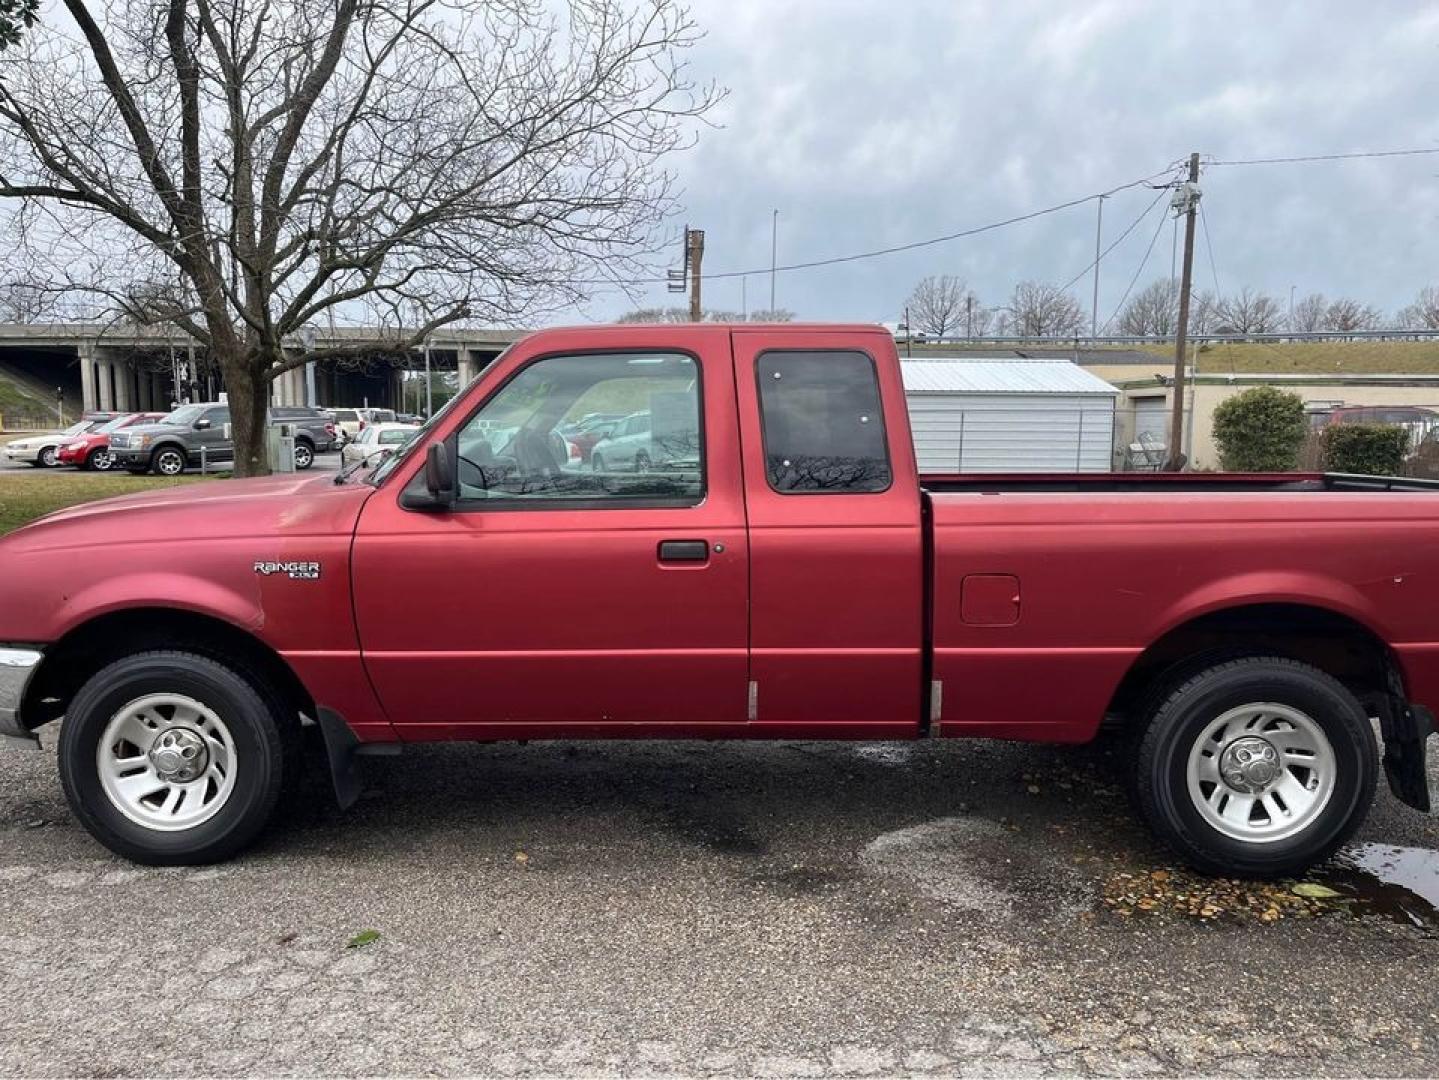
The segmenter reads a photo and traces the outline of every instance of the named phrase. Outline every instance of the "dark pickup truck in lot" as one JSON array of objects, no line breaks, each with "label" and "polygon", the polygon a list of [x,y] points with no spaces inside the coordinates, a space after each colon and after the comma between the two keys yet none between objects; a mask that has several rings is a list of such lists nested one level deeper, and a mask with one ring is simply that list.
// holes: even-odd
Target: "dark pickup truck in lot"
[{"label": "dark pickup truck in lot", "polygon": [[[114,466],[138,474],[153,472],[160,475],[173,476],[206,463],[227,462],[233,460],[233,445],[225,430],[231,418],[227,403],[187,403],[153,422],[134,426],[112,436],[109,446]],[[271,425],[285,424],[294,426],[294,466],[302,471],[311,467],[316,454],[330,451],[338,445],[338,430],[332,417],[322,409],[303,406],[276,406],[269,410],[268,420]]]},{"label": "dark pickup truck in lot", "polygon": [[[521,340],[384,463],[331,476],[224,481],[63,510],[0,539],[0,728],[19,737],[60,716],[60,778],[76,815],[104,845],[144,863],[190,863],[227,858],[259,833],[295,768],[301,725],[319,725],[342,805],[357,797],[356,757],[415,741],[625,738],[893,739],[987,737],[1079,744],[1110,728],[1127,739],[1135,800],[1152,827],[1198,868],[1259,876],[1293,873],[1333,852],[1365,817],[1382,760],[1392,788],[1409,804],[1428,809],[1423,756],[1439,691],[1439,497],[1404,481],[1319,475],[919,476],[894,341],[881,327],[687,325],[549,330]],[[600,468],[568,452],[559,431],[597,412],[648,418],[624,464]]]}]

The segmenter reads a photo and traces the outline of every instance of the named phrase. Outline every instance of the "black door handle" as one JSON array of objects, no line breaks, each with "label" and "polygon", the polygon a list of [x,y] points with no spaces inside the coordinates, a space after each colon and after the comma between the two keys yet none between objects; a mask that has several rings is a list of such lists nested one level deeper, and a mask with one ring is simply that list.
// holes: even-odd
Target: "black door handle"
[{"label": "black door handle", "polygon": [[705,562],[709,556],[709,546],[706,540],[669,540],[660,542],[658,549],[658,557],[661,562]]}]

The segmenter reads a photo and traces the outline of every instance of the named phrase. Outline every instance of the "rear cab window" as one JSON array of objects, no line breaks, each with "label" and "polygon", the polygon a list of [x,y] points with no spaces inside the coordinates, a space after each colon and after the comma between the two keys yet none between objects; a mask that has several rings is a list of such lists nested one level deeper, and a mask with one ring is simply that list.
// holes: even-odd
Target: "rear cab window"
[{"label": "rear cab window", "polygon": [[770,351],[762,352],[755,361],[766,476],[769,487],[780,494],[873,493],[886,491],[892,484],[892,471],[884,424],[877,368],[872,358],[861,351]]}]

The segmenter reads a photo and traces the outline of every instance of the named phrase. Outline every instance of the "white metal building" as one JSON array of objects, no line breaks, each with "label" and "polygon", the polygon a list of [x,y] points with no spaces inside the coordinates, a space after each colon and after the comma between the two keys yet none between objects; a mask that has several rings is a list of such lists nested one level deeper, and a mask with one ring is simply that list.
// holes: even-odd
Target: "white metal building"
[{"label": "white metal building", "polygon": [[1067,360],[1051,358],[962,358],[903,361],[901,366],[920,471],[942,473],[1110,471],[1113,461],[1114,407],[1120,390]]}]

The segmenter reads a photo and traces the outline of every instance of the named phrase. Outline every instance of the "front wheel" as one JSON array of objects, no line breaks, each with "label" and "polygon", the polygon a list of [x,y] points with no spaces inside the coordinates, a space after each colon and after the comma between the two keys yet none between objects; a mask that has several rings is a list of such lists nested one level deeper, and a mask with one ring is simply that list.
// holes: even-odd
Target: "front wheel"
[{"label": "front wheel", "polygon": [[113,455],[107,450],[102,448],[92,452],[86,462],[86,468],[98,471],[110,471],[114,465]]},{"label": "front wheel", "polygon": [[177,476],[183,473],[187,464],[184,452],[174,447],[165,447],[156,451],[152,457],[152,470],[159,475],[170,477]]},{"label": "front wheel", "polygon": [[1367,713],[1347,687],[1315,667],[1281,657],[1246,657],[1211,666],[1176,686],[1153,711],[1138,748],[1134,780],[1136,800],[1152,828],[1198,870],[1214,874],[1268,877],[1294,875],[1330,856],[1362,823],[1374,795],[1379,751]]},{"label": "front wheel", "polygon": [[269,819],[288,773],[297,767],[295,749],[271,696],[242,673],[203,655],[166,651],[140,654],[111,663],[86,682],[67,708],[59,743],[60,776],[67,800],[85,828],[110,851],[148,865],[194,865],[224,860],[250,843]]},{"label": "front wheel", "polygon": [[52,468],[58,465],[58,448],[53,446],[42,448],[37,459],[39,467]]}]

